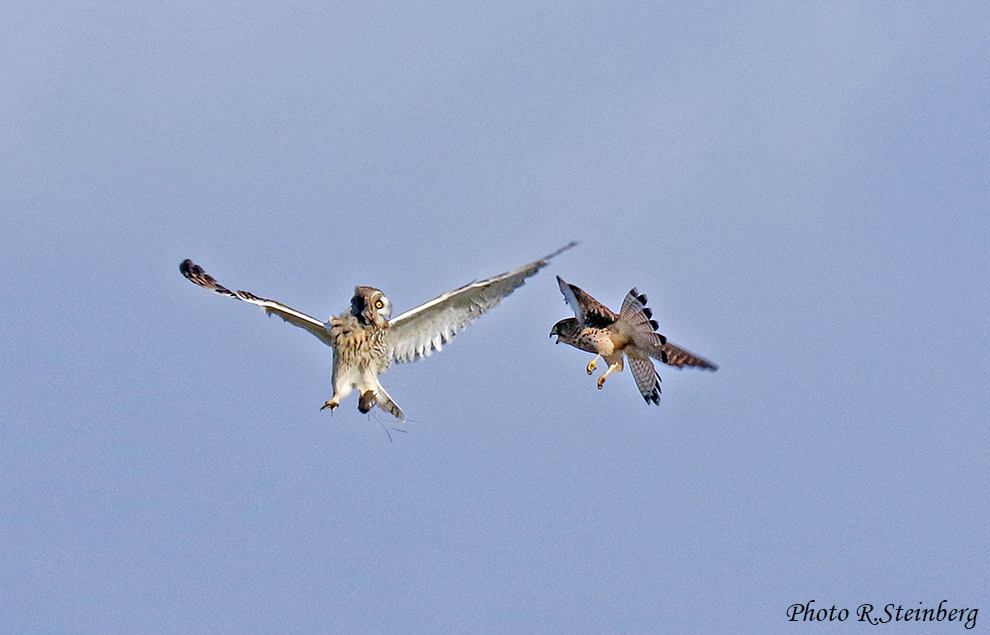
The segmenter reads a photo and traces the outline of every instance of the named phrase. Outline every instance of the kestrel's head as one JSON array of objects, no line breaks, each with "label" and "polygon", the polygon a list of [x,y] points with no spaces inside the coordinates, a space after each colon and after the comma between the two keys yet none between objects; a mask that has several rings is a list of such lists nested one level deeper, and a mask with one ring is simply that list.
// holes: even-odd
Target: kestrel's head
[{"label": "kestrel's head", "polygon": [[364,326],[373,325],[379,328],[387,328],[389,318],[391,314],[391,304],[387,297],[378,289],[365,286],[355,287],[355,293],[351,300],[351,312]]},{"label": "kestrel's head", "polygon": [[581,325],[576,318],[567,318],[560,321],[553,326],[549,336],[557,335],[557,341],[554,343],[565,343],[572,344],[576,340],[581,329]]}]

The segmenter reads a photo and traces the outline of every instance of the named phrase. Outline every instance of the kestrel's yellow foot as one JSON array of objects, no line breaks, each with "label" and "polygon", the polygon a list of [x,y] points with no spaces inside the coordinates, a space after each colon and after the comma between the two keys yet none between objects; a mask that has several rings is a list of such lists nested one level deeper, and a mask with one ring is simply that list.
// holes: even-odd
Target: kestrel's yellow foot
[{"label": "kestrel's yellow foot", "polygon": [[597,366],[597,361],[601,356],[597,356],[588,363],[586,370],[587,370],[587,374],[592,375],[595,370],[596,370]]},{"label": "kestrel's yellow foot", "polygon": [[613,372],[620,372],[623,368],[623,363],[621,359],[618,362],[611,364],[607,370],[601,376],[598,381],[598,388],[601,389],[605,382],[608,375]]},{"label": "kestrel's yellow foot", "polygon": [[320,409],[321,411],[328,408],[331,410],[331,414],[339,405],[339,402],[335,399],[331,399],[326,402]]}]

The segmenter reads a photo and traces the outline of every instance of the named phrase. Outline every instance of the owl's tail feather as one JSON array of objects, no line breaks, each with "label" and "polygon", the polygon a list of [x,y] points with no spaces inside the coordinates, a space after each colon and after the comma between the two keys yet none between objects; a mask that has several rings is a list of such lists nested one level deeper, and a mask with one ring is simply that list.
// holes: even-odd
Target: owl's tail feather
[{"label": "owl's tail feather", "polygon": [[382,409],[396,417],[400,421],[405,421],[404,413],[388,394],[383,387],[379,384],[376,390],[376,404]]}]

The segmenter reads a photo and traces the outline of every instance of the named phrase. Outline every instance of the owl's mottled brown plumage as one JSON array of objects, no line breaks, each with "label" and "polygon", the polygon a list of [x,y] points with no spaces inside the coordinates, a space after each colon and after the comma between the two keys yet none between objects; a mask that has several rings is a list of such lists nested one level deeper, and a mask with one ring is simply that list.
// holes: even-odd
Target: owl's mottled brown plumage
[{"label": "owl's mottled brown plumage", "polygon": [[631,371],[642,395],[647,403],[659,404],[660,379],[650,358],[655,358],[666,364],[678,367],[691,366],[716,370],[718,366],[671,343],[657,331],[658,325],[652,318],[652,311],[646,307],[647,298],[632,288],[624,300],[620,313],[616,314],[578,287],[567,283],[558,276],[558,285],[566,301],[575,312],[575,317],[562,320],[553,326],[550,336],[557,335],[557,343],[563,342],[597,356],[586,366],[589,376],[597,367],[597,360],[602,357],[610,366],[598,381],[598,389],[602,388],[607,376],[612,372],[622,372],[624,356],[628,359]]},{"label": "owl's mottled brown plumage", "polygon": [[180,264],[180,272],[195,284],[218,293],[254,304],[294,325],[305,329],[333,349],[333,397],[322,406],[334,410],[355,388],[360,391],[359,411],[367,413],[375,404],[401,421],[405,416],[378,381],[378,377],[393,362],[409,362],[430,355],[476,318],[493,308],[546,265],[550,259],[577,244],[573,242],[548,256],[506,273],[478,282],[474,282],[444,294],[391,320],[391,303],[379,289],[365,286],[356,286],[349,310],[325,323],[273,300],[264,299],[244,291],[232,291],[219,284],[200,267],[187,259]]}]

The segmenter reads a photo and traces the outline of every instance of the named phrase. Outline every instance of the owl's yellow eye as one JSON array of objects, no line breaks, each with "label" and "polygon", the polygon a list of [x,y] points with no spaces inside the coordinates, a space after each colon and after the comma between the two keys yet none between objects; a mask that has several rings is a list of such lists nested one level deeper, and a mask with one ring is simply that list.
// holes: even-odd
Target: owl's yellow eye
[{"label": "owl's yellow eye", "polygon": [[375,302],[375,305],[376,309],[382,309],[384,305],[382,301],[380,300],[379,300]]}]

